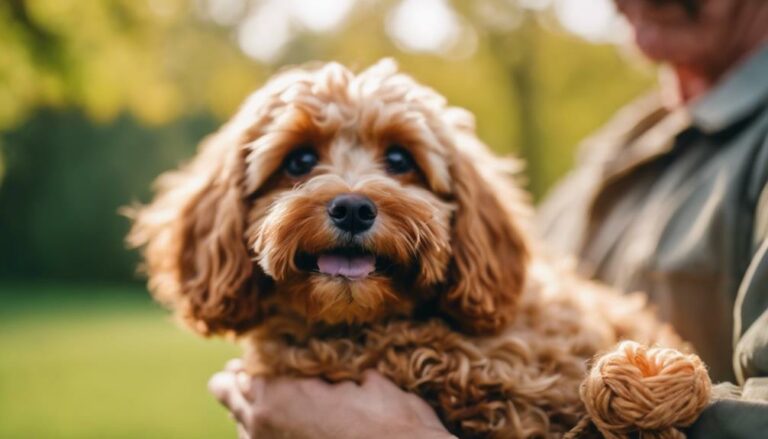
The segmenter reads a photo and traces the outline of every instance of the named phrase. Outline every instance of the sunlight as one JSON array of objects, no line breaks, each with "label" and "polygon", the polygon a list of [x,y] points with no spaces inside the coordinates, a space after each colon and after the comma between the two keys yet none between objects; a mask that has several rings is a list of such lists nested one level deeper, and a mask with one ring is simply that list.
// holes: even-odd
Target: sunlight
[{"label": "sunlight", "polygon": [[205,12],[210,19],[217,24],[225,26],[232,25],[238,22],[244,12],[246,4],[244,0],[209,0],[204,4]]},{"label": "sunlight", "polygon": [[329,31],[338,26],[346,17],[352,8],[354,0],[314,0],[310,1],[302,0],[289,0],[287,6],[291,16],[308,29],[315,32],[322,32]]},{"label": "sunlight", "polygon": [[451,6],[444,0],[404,0],[395,7],[387,18],[386,29],[390,37],[404,49],[416,52],[443,52],[452,45],[460,34],[461,28],[459,20]]},{"label": "sunlight", "polygon": [[536,10],[543,10],[551,6],[553,0],[518,0],[519,4],[525,8]]},{"label": "sunlight", "polygon": [[[355,5],[354,0],[265,0],[249,4],[253,6],[247,13],[247,0],[206,0],[204,11],[208,18],[221,25],[237,25],[237,40],[242,51],[248,56],[261,62],[272,63],[278,61],[287,46],[299,31],[306,30],[317,33],[330,32],[340,27]],[[387,34],[398,47],[405,51],[433,53],[451,57],[465,57],[471,55],[476,47],[477,36],[473,29],[466,25],[448,0],[400,0],[390,11],[386,18],[385,27]],[[551,8],[564,29],[589,41],[619,43],[626,42],[629,34],[625,23],[619,19],[613,0],[593,0],[586,4],[583,0],[517,0],[523,8],[539,11]],[[495,8],[485,9],[486,26],[511,31],[522,18],[520,14],[503,14]]]},{"label": "sunlight", "polygon": [[626,30],[618,16],[614,2],[610,0],[591,0],[587,5],[584,0],[557,0],[554,4],[554,10],[558,19],[565,29],[581,37],[593,42],[623,42],[626,38]]},{"label": "sunlight", "polygon": [[274,1],[268,1],[252,12],[239,24],[237,36],[239,45],[242,51],[250,57],[263,62],[272,62],[276,61],[293,36],[290,25],[290,17],[281,3]]},{"label": "sunlight", "polygon": [[[315,32],[328,32],[339,26],[350,12],[354,4],[354,0],[314,0],[310,2],[303,0],[267,0],[262,2],[239,23],[237,35],[239,46],[245,54],[254,59],[269,63],[276,62],[282,54],[285,48],[299,30],[306,29]],[[208,13],[212,20],[224,25],[242,12],[243,0],[224,0],[209,3]]]}]

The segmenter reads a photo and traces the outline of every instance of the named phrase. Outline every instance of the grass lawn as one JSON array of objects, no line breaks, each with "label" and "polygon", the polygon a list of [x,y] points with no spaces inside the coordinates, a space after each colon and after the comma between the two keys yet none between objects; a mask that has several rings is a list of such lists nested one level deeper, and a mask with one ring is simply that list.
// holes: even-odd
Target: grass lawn
[{"label": "grass lawn", "polygon": [[222,367],[226,360],[238,355],[238,347],[222,340],[204,340],[180,328],[171,321],[167,312],[152,302],[145,291],[137,287],[92,286],[12,285],[2,284],[0,288],[0,438],[204,438],[235,437],[234,428],[226,413],[208,393],[205,386],[209,376]]}]

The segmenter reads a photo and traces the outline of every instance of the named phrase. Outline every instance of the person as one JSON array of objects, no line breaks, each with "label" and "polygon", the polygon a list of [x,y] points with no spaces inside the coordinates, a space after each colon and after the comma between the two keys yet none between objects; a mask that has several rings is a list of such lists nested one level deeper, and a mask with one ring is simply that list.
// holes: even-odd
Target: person
[{"label": "person", "polygon": [[[709,367],[713,381],[724,383],[715,387],[715,400],[688,432],[689,437],[759,437],[768,430],[768,164],[768,0],[614,0],[632,28],[636,45],[645,56],[663,65],[660,90],[620,110],[604,129],[584,143],[579,163],[542,204],[538,212],[541,235],[554,251],[575,256],[581,273],[626,291],[645,290],[660,314],[691,342]],[[440,425],[430,408],[372,371],[361,384],[345,383],[333,385],[310,379],[250,379],[235,365],[211,379],[210,388],[238,420],[241,437],[322,437],[367,438],[451,437]]]}]

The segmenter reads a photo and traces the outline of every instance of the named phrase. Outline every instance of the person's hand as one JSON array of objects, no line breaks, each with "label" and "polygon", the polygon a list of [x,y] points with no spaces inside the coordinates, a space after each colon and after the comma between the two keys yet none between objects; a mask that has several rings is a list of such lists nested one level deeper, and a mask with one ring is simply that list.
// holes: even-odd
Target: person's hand
[{"label": "person's hand", "polygon": [[447,432],[434,412],[425,402],[416,396],[403,391],[375,371],[365,371],[361,385],[351,382],[329,384],[318,379],[276,378],[268,379],[250,376],[243,371],[242,363],[238,360],[231,360],[225,370],[214,375],[209,382],[209,388],[219,401],[229,409],[238,423],[238,434],[241,439],[268,439],[272,438],[291,439],[316,438],[350,439],[361,438],[369,439],[382,438],[420,438],[433,439],[454,437]]}]

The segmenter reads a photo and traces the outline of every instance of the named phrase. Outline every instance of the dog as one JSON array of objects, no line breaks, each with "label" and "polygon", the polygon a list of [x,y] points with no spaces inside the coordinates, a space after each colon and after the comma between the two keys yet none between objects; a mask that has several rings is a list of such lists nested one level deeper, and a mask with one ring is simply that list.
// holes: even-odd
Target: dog
[{"label": "dog", "polygon": [[202,335],[229,335],[243,340],[247,369],[254,374],[320,377],[330,381],[359,380],[364,369],[375,368],[402,388],[423,397],[434,408],[448,429],[462,437],[561,437],[586,414],[578,392],[593,357],[624,339],[681,347],[680,339],[648,310],[641,295],[622,295],[578,277],[566,263],[547,255],[530,231],[530,203],[515,179],[516,162],[495,158],[477,136],[471,113],[448,105],[442,96],[399,71],[392,60],[383,60],[357,75],[336,62],[284,70],[247,99],[233,118],[203,143],[193,162],[159,177],[154,201],[136,209],[128,243],[142,248],[150,289],[155,298],[173,309],[181,320]]}]

